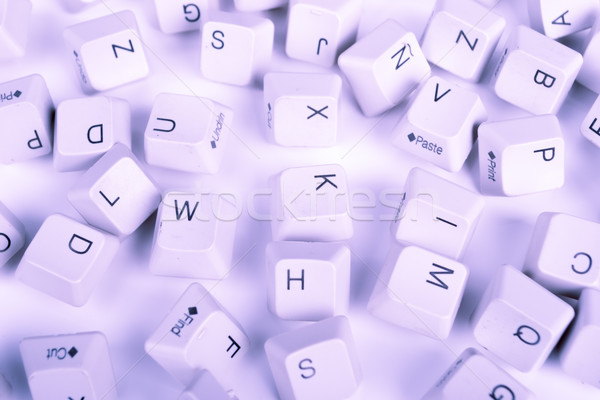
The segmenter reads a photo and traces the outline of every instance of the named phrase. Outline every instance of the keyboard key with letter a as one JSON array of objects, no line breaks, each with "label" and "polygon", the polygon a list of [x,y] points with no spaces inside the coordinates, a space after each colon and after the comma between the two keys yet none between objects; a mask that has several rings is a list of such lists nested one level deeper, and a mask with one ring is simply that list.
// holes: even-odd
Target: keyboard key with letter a
[{"label": "keyboard key with letter a", "polygon": [[572,0],[567,3],[560,0],[527,0],[528,10],[531,27],[537,31],[542,33],[550,38],[555,39],[560,38],[591,27],[600,9],[600,4],[595,0]]}]

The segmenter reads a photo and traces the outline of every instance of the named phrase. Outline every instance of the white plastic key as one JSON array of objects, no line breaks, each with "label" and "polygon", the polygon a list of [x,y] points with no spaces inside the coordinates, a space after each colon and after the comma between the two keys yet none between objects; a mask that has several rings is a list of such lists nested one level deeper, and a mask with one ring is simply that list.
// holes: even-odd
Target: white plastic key
[{"label": "white plastic key", "polygon": [[117,143],[83,174],[67,194],[68,199],[77,211],[92,225],[120,237],[131,234],[156,210],[160,202],[161,195],[154,182],[144,171],[132,152],[123,144]]},{"label": "white plastic key", "polygon": [[367,116],[373,116],[381,113],[397,105],[423,81],[427,79],[431,71],[430,67],[424,55],[414,34],[408,31],[394,20],[388,19],[341,54],[338,59],[338,65],[348,80],[358,103],[363,113]]},{"label": "white plastic key", "polygon": [[87,92],[102,91],[123,85],[146,77],[149,73],[149,68],[140,36],[135,15],[133,12],[126,10],[77,24],[65,29],[63,36],[71,55],[76,74],[83,89]]},{"label": "white plastic key", "polygon": [[597,96],[594,102],[591,107],[587,113],[580,126],[580,133],[588,140],[596,146],[600,148],[600,96]]},{"label": "white plastic key", "polygon": [[525,260],[523,271],[552,292],[577,298],[584,287],[592,287],[600,290],[600,267],[596,264],[600,258],[600,250],[596,244],[595,238],[600,235],[600,224],[592,221],[561,213],[544,212],[538,217]]},{"label": "white plastic key", "polygon": [[28,160],[48,154],[52,151],[51,134],[51,119],[54,106],[44,79],[41,75],[34,74],[0,84],[0,119],[5,127],[11,129],[4,129],[0,134],[0,163],[10,163]]},{"label": "white plastic key", "polygon": [[559,122],[555,115],[541,115],[494,122],[485,122],[479,126],[478,133],[480,189],[485,194],[512,196],[522,195],[559,188],[563,186],[565,173],[565,144]]},{"label": "white plastic key", "polygon": [[597,362],[600,356],[600,344],[598,340],[600,333],[600,291],[596,288],[586,288],[582,290],[577,306],[577,314],[574,322],[570,328],[559,350],[559,361],[562,368],[566,373],[575,378],[600,389],[600,367]]},{"label": "white plastic key", "polygon": [[339,400],[346,399],[353,395],[360,385],[361,373],[359,362],[349,322],[345,316],[336,316],[307,326],[272,337],[265,342],[265,349],[268,360],[281,400],[307,400],[318,399]]},{"label": "white plastic key", "polygon": [[232,391],[226,392],[212,374],[207,370],[202,370],[194,382],[179,396],[177,400],[239,400],[235,395],[230,395]]},{"label": "white plastic key", "polygon": [[535,395],[505,371],[474,348],[466,348],[439,380],[425,395],[421,400],[468,400],[475,399],[512,400],[536,400]]},{"label": "white plastic key", "polygon": [[29,337],[22,340],[20,344],[20,351],[32,396],[34,400],[58,399],[117,400],[116,385],[107,342],[105,336],[99,332],[85,332],[81,333],[50,336]]},{"label": "white plastic key", "polygon": [[371,313],[379,318],[394,324],[434,338],[443,339],[448,337],[452,327],[466,287],[469,271],[462,263],[415,246],[408,246],[403,248],[394,248],[388,255],[380,273],[368,303],[367,308]]},{"label": "white plastic key", "polygon": [[406,180],[403,198],[391,227],[393,237],[399,242],[405,244],[413,244],[454,259],[460,259],[472,235],[484,205],[484,201],[481,196],[445,179],[419,168],[412,168]]},{"label": "white plastic key", "polygon": [[239,324],[212,296],[203,286],[197,283],[193,283],[189,286],[154,332],[145,342],[145,351],[178,380],[185,385],[191,384],[199,369],[208,369],[221,385],[228,389],[234,372],[244,355],[249,349],[249,340]]},{"label": "white plastic key", "polygon": [[203,279],[223,279],[228,273],[232,267],[231,263],[236,227],[237,214],[235,205],[227,201],[224,197],[207,193],[190,193],[170,191],[165,194],[158,210],[149,265],[151,272],[161,275],[188,277]]},{"label": "white plastic key", "polygon": [[271,228],[273,240],[337,241],[348,239],[353,236],[353,228],[352,219],[349,214],[349,193],[345,170],[338,164],[288,168],[274,178],[273,187]]},{"label": "white plastic key", "polygon": [[581,54],[525,26],[516,26],[511,33],[499,62],[491,79],[491,84],[496,94],[504,100],[534,114],[554,114],[559,110],[576,78],[583,61]]},{"label": "white plastic key", "polygon": [[0,267],[6,264],[25,244],[26,234],[24,224],[0,201]]},{"label": "white plastic key", "polygon": [[169,34],[177,33],[199,29],[201,24],[201,20],[210,10],[219,10],[219,0],[154,0],[159,26],[162,32]]},{"label": "white plastic key", "polygon": [[325,2],[318,0],[290,0],[289,4],[288,19],[285,50],[288,57],[317,64],[327,67],[331,66],[336,62],[339,52],[345,50],[355,39],[362,10],[362,0],[334,0]]},{"label": "white plastic key", "polygon": [[12,59],[24,56],[28,40],[32,8],[32,4],[30,0],[0,0],[0,59]]},{"label": "white plastic key", "polygon": [[427,59],[434,64],[466,80],[475,82],[479,80],[484,69],[498,42],[506,24],[504,19],[487,8],[472,1],[454,3],[435,13],[430,20],[422,40],[422,50]]},{"label": "white plastic key", "polygon": [[281,319],[315,321],[346,313],[348,308],[350,292],[350,271],[351,255],[349,249],[340,243],[300,242],[270,242],[266,248],[267,282],[267,297],[269,309]]},{"label": "white plastic key", "polygon": [[526,372],[537,369],[543,364],[574,316],[574,311],[571,306],[510,265],[502,265],[492,278],[479,303],[471,316],[471,322],[475,339],[485,348],[498,357],[519,370]]},{"label": "white plastic key", "polygon": [[201,72],[204,77],[213,81],[237,85],[248,85],[262,78],[269,65],[273,49],[274,33],[274,25],[271,20],[257,15],[213,11],[202,21],[201,58]]},{"label": "white plastic key", "polygon": [[338,119],[339,101],[342,84],[341,78],[337,75],[332,73],[323,74],[311,73],[286,73],[270,72],[265,75],[264,82],[264,93],[267,128],[275,143],[285,146],[324,147],[335,145],[337,136],[339,117]]},{"label": "white plastic key", "polygon": [[144,135],[144,149],[146,162],[151,165],[177,170],[196,173],[216,173],[219,169],[229,141],[232,135],[231,126],[234,114],[230,108],[209,99],[177,94],[161,93],[155,99]]},{"label": "white plastic key", "polygon": [[3,400],[8,400],[11,398],[12,390],[12,386],[8,381],[3,374],[0,373],[0,399]]},{"label": "white plastic key", "polygon": [[246,12],[249,11],[258,11],[267,10],[280,7],[286,5],[288,2],[288,0],[233,0],[233,4],[238,11]]},{"label": "white plastic key", "polygon": [[472,148],[475,137],[475,132],[478,125],[487,119],[487,113],[482,102],[476,93],[433,75],[420,89],[404,116],[398,123],[393,132],[394,137],[393,143],[400,148],[424,159],[449,171],[455,172],[461,169]]},{"label": "white plastic key", "polygon": [[577,77],[577,81],[596,93],[600,93],[600,73],[597,66],[600,61],[600,18],[597,18],[589,32],[583,55],[583,63]]},{"label": "white plastic key", "polygon": [[531,27],[537,31],[542,33],[550,38],[555,39],[563,37],[588,28],[592,26],[600,9],[600,5],[597,0],[572,0],[566,3],[560,0],[527,0],[528,10]]},{"label": "white plastic key", "polygon": [[125,100],[112,97],[100,96],[88,97],[64,100],[57,106],[55,118],[55,127],[53,161],[54,168],[58,171],[86,170],[117,142],[131,148],[131,120],[129,103]]},{"label": "white plastic key", "polygon": [[119,247],[119,241],[116,237],[83,224],[60,214],[51,214],[45,220],[27,248],[15,273],[16,278],[28,285],[60,300],[75,306],[81,306],[85,304],[113,259]]}]

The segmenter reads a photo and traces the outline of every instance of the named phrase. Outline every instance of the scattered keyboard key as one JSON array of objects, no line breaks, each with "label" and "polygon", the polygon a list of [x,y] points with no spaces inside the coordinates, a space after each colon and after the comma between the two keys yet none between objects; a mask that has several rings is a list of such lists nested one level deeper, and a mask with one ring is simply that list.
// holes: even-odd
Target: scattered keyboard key
[{"label": "scattered keyboard key", "polygon": [[342,84],[341,78],[335,74],[284,73],[270,72],[265,75],[264,82],[264,92],[267,126],[268,131],[276,143],[283,146],[325,147],[335,145],[338,131],[338,116],[339,100]]},{"label": "scattered keyboard key", "polygon": [[134,155],[126,146],[121,143],[117,143],[81,176],[67,194],[68,199],[76,210],[92,225],[120,237],[133,233],[157,208],[161,199],[161,194],[153,181],[144,171]]},{"label": "scattered keyboard key", "polygon": [[544,212],[539,216],[534,229],[524,265],[523,271],[537,282],[553,292],[559,294],[577,298],[583,288],[590,287],[600,289],[600,269],[596,263],[600,258],[600,252],[594,239],[600,235],[600,224],[595,222],[562,213],[556,213]]},{"label": "scattered keyboard key", "polygon": [[64,100],[56,107],[53,157],[54,167],[57,171],[68,171],[88,169],[92,165],[117,142],[131,148],[131,120],[129,103],[125,100],[104,96],[95,96]]},{"label": "scattered keyboard key", "polygon": [[25,244],[26,234],[24,225],[4,204],[0,202],[0,267],[6,264]]},{"label": "scattered keyboard key", "polygon": [[568,374],[579,380],[596,387],[600,389],[600,367],[597,360],[600,356],[600,346],[598,340],[600,333],[600,291],[596,288],[586,288],[582,290],[577,307],[577,314],[574,322],[570,328],[559,350],[559,360],[563,370]]},{"label": "scattered keyboard key", "polygon": [[472,1],[449,4],[449,5],[433,14],[422,39],[422,50],[427,59],[432,63],[466,80],[474,82],[478,81],[504,30],[506,24],[506,20],[487,8]]},{"label": "scattered keyboard key", "polygon": [[484,201],[481,196],[469,190],[420,168],[416,167],[411,169],[406,180],[403,198],[391,227],[393,237],[402,244],[413,244],[454,259],[460,258],[469,242],[484,206]]},{"label": "scattered keyboard key", "polygon": [[164,195],[158,209],[153,242],[149,265],[152,272],[161,275],[188,277],[203,279],[222,279],[226,277],[232,267],[232,256],[236,226],[237,214],[236,206],[222,196],[214,195],[207,193],[189,193],[171,191]]},{"label": "scattered keyboard key", "polygon": [[64,32],[63,36],[70,53],[75,72],[83,89],[87,92],[102,91],[120,86],[146,77],[149,73],[149,68],[140,36],[135,14],[126,10],[84,22],[68,27]]},{"label": "scattered keyboard key", "polygon": [[347,399],[356,392],[360,384],[361,378],[361,371],[349,322],[345,316],[336,316],[310,325],[269,338],[265,343],[265,350],[281,400],[310,400],[318,398],[322,399],[335,400]]},{"label": "scattered keyboard key", "polygon": [[0,119],[5,127],[10,127],[12,133],[0,135],[0,163],[10,163],[23,161],[49,154],[52,150],[51,131],[51,118],[54,111],[54,105],[44,79],[41,75],[34,74],[0,84]]},{"label": "scattered keyboard key", "polygon": [[99,332],[85,332],[81,333],[50,336],[29,337],[22,340],[20,346],[20,351],[33,400],[59,399],[117,400],[116,385],[107,342],[105,336]]},{"label": "scattered keyboard key", "polygon": [[24,56],[28,40],[32,8],[32,4],[30,0],[0,0],[0,59],[12,59]]},{"label": "scattered keyboard key", "polygon": [[362,0],[334,0],[325,2],[318,0],[290,0],[289,5],[287,30],[285,51],[288,57],[328,67],[333,65],[336,61],[340,50],[344,50],[355,40],[362,8]]},{"label": "scattered keyboard key", "polygon": [[597,96],[594,102],[583,120],[580,126],[580,131],[583,136],[584,137],[595,145],[595,146],[600,147],[600,96]]},{"label": "scattered keyboard key", "polygon": [[212,374],[207,370],[200,371],[197,379],[179,396],[177,400],[238,400],[237,396],[230,396],[228,392],[226,392]]},{"label": "scattered keyboard key", "polygon": [[496,364],[473,348],[467,348],[448,369],[434,386],[425,395],[421,400],[465,400],[490,398],[496,400],[536,400],[534,394]]},{"label": "scattered keyboard key", "polygon": [[537,369],[543,364],[574,316],[574,311],[571,306],[510,265],[505,265],[500,267],[492,278],[479,303],[471,316],[474,338],[486,349],[509,364],[521,371],[527,372]]},{"label": "scattered keyboard key", "polygon": [[401,248],[395,247],[388,255],[380,273],[368,303],[367,308],[371,313],[379,318],[400,326],[434,338],[443,339],[447,338],[451,330],[466,287],[469,271],[462,263],[415,246],[408,246]]},{"label": "scattered keyboard key", "polygon": [[209,80],[236,85],[247,85],[258,81],[262,82],[262,77],[266,71],[272,56],[274,36],[274,25],[271,20],[257,15],[214,11],[209,13],[208,17],[202,20],[201,61],[201,71],[203,76]]},{"label": "scattered keyboard key", "polygon": [[60,300],[75,306],[83,306],[87,301],[116,254],[119,247],[119,241],[116,237],[78,222],[61,214],[53,214],[47,217],[27,248],[15,273],[16,278],[28,285]]},{"label": "scattered keyboard key", "polygon": [[233,0],[233,4],[238,11],[244,11],[242,12],[251,11],[256,11],[267,10],[283,6],[287,4],[289,0]]},{"label": "scattered keyboard key", "polygon": [[249,340],[239,324],[212,296],[200,283],[192,283],[178,300],[167,316],[163,320],[155,331],[145,342],[145,351],[166,370],[186,386],[192,383],[199,369],[204,369],[210,371],[221,385],[227,388],[233,372],[239,364],[240,360],[249,349]]},{"label": "scattered keyboard key", "polygon": [[582,55],[574,50],[539,33],[525,26],[520,25],[514,28],[510,35],[502,56],[491,79],[491,84],[497,96],[510,103],[534,114],[555,114],[561,106],[575,80],[583,62]]},{"label": "scattered keyboard key", "polygon": [[201,25],[201,20],[210,10],[219,10],[219,0],[154,0],[159,25],[162,32],[169,34],[177,33],[199,29]]},{"label": "scattered keyboard key", "polygon": [[436,76],[431,76],[419,90],[404,116],[394,129],[394,136],[393,143],[400,148],[447,170],[455,172],[461,169],[473,146],[477,126],[488,118],[484,105],[477,94]]},{"label": "scattered keyboard key", "polygon": [[274,240],[324,241],[337,241],[349,239],[354,234],[352,219],[349,214],[349,193],[345,170],[339,164],[287,168],[274,178],[273,187],[273,201],[271,209],[271,222],[272,236]]},{"label": "scattered keyboard key", "polygon": [[541,115],[507,120],[482,123],[478,128],[479,168],[480,188],[482,193],[496,195],[514,196],[534,193],[563,187],[565,176],[565,145],[561,128],[558,119],[553,115]]},{"label": "scattered keyboard key", "polygon": [[339,56],[338,65],[350,84],[355,98],[364,114],[368,116],[373,116],[381,113],[397,105],[430,75],[431,69],[414,34],[408,31],[393,19],[388,19],[368,34],[356,42]]},{"label": "scattered keyboard key", "polygon": [[351,257],[350,250],[344,245],[340,243],[302,242],[270,242],[266,248],[267,280],[267,296],[269,309],[280,318],[292,320],[316,321],[347,312],[350,295],[350,273]]},{"label": "scattered keyboard key", "polygon": [[555,39],[563,37],[588,28],[592,26],[600,9],[600,4],[595,0],[572,0],[567,3],[555,0],[527,0],[529,17],[532,28],[544,34],[550,38]]},{"label": "scattered keyboard key", "polygon": [[230,108],[209,99],[193,96],[165,93],[161,93],[155,99],[144,135],[144,150],[146,162],[151,165],[163,167],[175,170],[198,173],[215,173],[219,170],[227,145],[232,135],[231,128],[233,112]]}]

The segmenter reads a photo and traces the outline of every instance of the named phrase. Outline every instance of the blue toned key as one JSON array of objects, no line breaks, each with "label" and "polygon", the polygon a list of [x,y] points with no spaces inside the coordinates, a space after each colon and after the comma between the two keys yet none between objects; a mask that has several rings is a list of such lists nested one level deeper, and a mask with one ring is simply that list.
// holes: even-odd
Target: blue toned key
[{"label": "blue toned key", "polygon": [[24,225],[4,204],[0,202],[0,267],[6,264],[25,244],[26,234]]},{"label": "blue toned key", "polygon": [[0,133],[0,163],[10,163],[23,161],[49,154],[52,150],[51,134],[52,135],[51,119],[54,108],[53,102],[44,79],[41,75],[34,74],[0,84],[0,119],[5,127],[10,127],[10,129],[3,129]]},{"label": "blue toned key", "polygon": [[17,279],[34,288],[65,302],[77,306],[85,304],[91,295],[105,271],[109,266],[119,247],[119,240],[114,236],[93,228],[60,214],[53,214],[47,217],[27,248],[15,273]]},{"label": "blue toned key", "polygon": [[20,346],[20,351],[33,400],[46,400],[50,399],[71,400],[117,400],[116,384],[107,342],[105,336],[99,332],[85,332],[81,333],[50,336],[29,337],[22,340]]}]

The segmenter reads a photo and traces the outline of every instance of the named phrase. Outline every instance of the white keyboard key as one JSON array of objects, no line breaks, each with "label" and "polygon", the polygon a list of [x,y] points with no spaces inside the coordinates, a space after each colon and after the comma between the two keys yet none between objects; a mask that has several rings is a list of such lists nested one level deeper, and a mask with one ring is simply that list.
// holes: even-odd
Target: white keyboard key
[{"label": "white keyboard key", "polygon": [[471,316],[474,337],[482,346],[498,357],[519,370],[526,372],[539,368],[544,362],[573,318],[575,313],[571,306],[510,265],[502,265],[497,271],[490,282],[479,303]]},{"label": "white keyboard key", "polygon": [[501,121],[485,122],[479,126],[478,131],[480,185],[481,193],[495,195],[516,196],[550,190],[562,187],[564,183],[565,169],[565,145],[559,121],[554,115],[541,115]]},{"label": "white keyboard key", "polygon": [[320,0],[290,0],[289,7],[285,50],[288,57],[317,64],[327,67],[331,66],[336,62],[339,52],[347,48],[355,39],[362,10],[362,0],[335,0],[324,2]]},{"label": "white keyboard key", "polygon": [[207,370],[201,370],[197,379],[191,385],[179,396],[177,400],[239,400],[236,396],[230,394],[231,391],[226,392],[212,374]]},{"label": "white keyboard key", "polygon": [[339,66],[349,82],[355,97],[363,113],[367,116],[373,116],[381,113],[395,106],[413,91],[422,81],[426,80],[431,71],[430,67],[424,55],[414,34],[408,31],[394,20],[388,19],[341,54],[338,59]]},{"label": "white keyboard key", "polygon": [[582,122],[580,126],[580,132],[584,137],[595,145],[595,146],[600,147],[600,96],[597,96],[595,100]]},{"label": "white keyboard key", "polygon": [[477,194],[420,168],[414,168],[409,172],[405,185],[405,192],[394,221],[391,226],[392,234],[397,241],[404,244],[413,244],[454,259],[460,259],[472,235],[484,205],[484,199]]},{"label": "white keyboard key", "polygon": [[144,135],[144,149],[146,162],[151,165],[189,172],[198,173],[216,173],[219,169],[229,141],[232,135],[231,128],[233,116],[232,110],[228,107],[206,98],[176,94],[161,93],[155,99]]},{"label": "white keyboard key", "polygon": [[491,84],[496,94],[504,100],[534,114],[555,114],[560,108],[576,78],[583,61],[581,54],[525,26],[516,26],[512,32],[491,80]]},{"label": "white keyboard key", "polygon": [[600,251],[595,240],[600,234],[600,224],[592,221],[561,213],[544,212],[538,216],[524,264],[524,272],[546,288],[557,294],[566,295],[577,298],[584,287],[593,287],[600,290],[600,269],[597,264],[600,259]]},{"label": "white keyboard key", "polygon": [[600,9],[600,5],[597,0],[570,0],[568,3],[561,0],[527,0],[529,17],[531,27],[537,31],[540,32],[553,39],[557,39],[588,28],[592,26]]},{"label": "white keyboard key", "polygon": [[203,286],[197,283],[192,283],[186,290],[152,335],[145,341],[145,349],[148,354],[177,379],[185,385],[191,384],[199,369],[205,369],[210,371],[221,385],[227,387],[231,382],[233,372],[240,365],[240,361],[249,349],[249,340],[239,324],[212,296]]},{"label": "white keyboard key", "polygon": [[6,264],[25,244],[26,234],[24,225],[4,204],[0,202],[0,267]]},{"label": "white keyboard key", "polygon": [[58,171],[86,170],[118,141],[131,149],[131,120],[129,103],[125,100],[112,97],[100,96],[88,97],[64,100],[57,106],[55,118],[55,129],[53,158],[54,168]]},{"label": "white keyboard key", "polygon": [[600,72],[597,67],[600,60],[600,18],[597,18],[588,35],[587,41],[583,55],[583,63],[577,77],[577,81],[591,90],[597,93],[600,93]]},{"label": "white keyboard key", "polygon": [[339,164],[299,167],[290,168],[283,171],[274,179],[273,186],[272,219],[271,224],[273,240],[339,241],[353,237],[353,228],[352,219],[349,214],[349,193],[345,170]]},{"label": "white keyboard key", "polygon": [[26,250],[15,273],[16,278],[28,285],[60,300],[75,306],[81,306],[86,303],[104,273],[111,263],[119,247],[119,241],[116,237],[83,224],[60,214],[52,214],[46,218]]},{"label": "white keyboard key", "polygon": [[256,15],[213,11],[209,14],[207,18],[202,20],[201,60],[201,72],[204,77],[213,81],[237,85],[247,85],[262,78],[269,65],[273,49],[274,33],[274,25],[271,20]]},{"label": "white keyboard key", "polygon": [[535,395],[505,371],[483,355],[473,348],[467,348],[448,369],[434,386],[425,395],[421,400],[474,400],[478,399],[509,400],[536,400]]},{"label": "white keyboard key", "polygon": [[83,333],[33,337],[26,338],[21,341],[20,350],[31,393],[33,400],[57,399],[113,400],[117,400],[116,385],[107,342],[105,336],[99,332],[85,332]]},{"label": "white keyboard key", "polygon": [[10,127],[11,135],[4,134],[0,136],[0,163],[12,163],[46,155],[52,151],[51,132],[51,119],[54,106],[44,79],[41,75],[34,74],[0,84],[0,118],[3,122],[3,127]]},{"label": "white keyboard key", "polygon": [[232,267],[232,256],[236,227],[236,206],[223,197],[206,193],[187,193],[170,191],[164,195],[158,209],[149,267],[153,273],[161,275],[188,277],[203,279],[223,279],[228,273]]},{"label": "white keyboard key", "polygon": [[9,400],[12,393],[12,386],[4,376],[4,375],[0,373],[0,399],[3,400]]},{"label": "white keyboard key", "polygon": [[219,10],[219,0],[154,0],[159,26],[162,32],[169,34],[177,33],[199,29],[201,24],[201,19],[211,10]]},{"label": "white keyboard key", "polygon": [[21,57],[25,55],[26,47],[28,40],[32,10],[32,4],[30,0],[0,0],[0,59],[12,59]]},{"label": "white keyboard key", "polygon": [[466,80],[473,81],[478,81],[488,61],[498,42],[506,24],[505,20],[485,7],[472,1],[451,4],[433,15],[424,34],[422,42],[422,52],[430,62]]},{"label": "white keyboard key", "polygon": [[161,195],[155,184],[145,172],[131,151],[123,144],[117,143],[91,167],[83,174],[67,194],[68,199],[77,211],[92,225],[120,237],[131,234],[157,209],[161,199]]},{"label": "white keyboard key", "polygon": [[286,5],[288,2],[288,0],[233,0],[233,4],[238,11],[244,11],[242,12],[251,11],[258,11],[267,10],[280,7]]},{"label": "white keyboard key", "polygon": [[83,89],[87,92],[102,91],[123,85],[146,77],[149,73],[149,69],[134,13],[130,11],[121,11],[116,13],[80,23],[66,28],[63,35],[67,46],[70,52],[75,70]]},{"label": "white keyboard key", "polygon": [[275,143],[284,146],[324,147],[335,145],[338,131],[338,112],[342,81],[338,75],[331,73],[324,74],[308,73],[284,73],[270,72],[265,75],[264,82],[264,95],[267,120],[267,128]]},{"label": "white keyboard key", "polygon": [[267,297],[269,309],[280,318],[292,320],[317,321],[340,314],[346,313],[348,309],[350,291],[351,255],[349,249],[340,243],[300,242],[270,242],[266,248],[267,280]]},{"label": "white keyboard key", "polygon": [[574,322],[570,328],[559,350],[559,361],[564,371],[577,379],[594,386],[600,388],[600,365],[597,363],[600,356],[600,344],[598,340],[600,333],[600,291],[597,289],[586,288],[582,290],[577,307],[577,314]]},{"label": "white keyboard key", "polygon": [[420,89],[404,116],[393,130],[393,143],[400,148],[424,159],[449,171],[455,172],[461,169],[472,148],[475,137],[474,133],[478,125],[487,119],[487,113],[482,102],[476,93],[433,75]]},{"label": "white keyboard key", "polygon": [[356,392],[361,380],[361,372],[358,358],[349,322],[345,316],[336,316],[307,326],[272,337],[265,342],[265,349],[268,360],[281,400],[304,400],[321,399],[336,400],[347,399]]},{"label": "white keyboard key", "polygon": [[409,246],[402,248],[394,248],[388,255],[380,273],[368,303],[367,308],[371,313],[379,318],[394,324],[431,337],[442,339],[447,338],[451,330],[464,293],[469,273],[468,269],[459,262],[415,246]]}]

